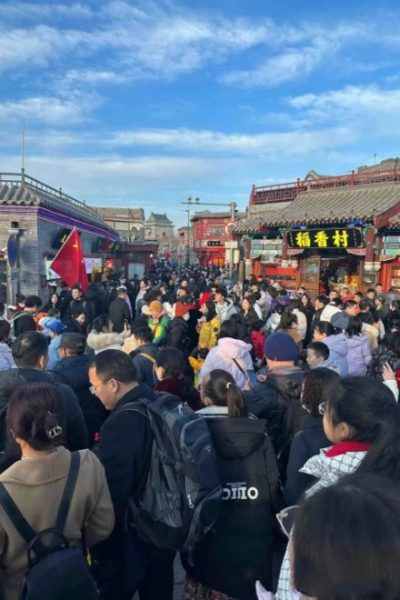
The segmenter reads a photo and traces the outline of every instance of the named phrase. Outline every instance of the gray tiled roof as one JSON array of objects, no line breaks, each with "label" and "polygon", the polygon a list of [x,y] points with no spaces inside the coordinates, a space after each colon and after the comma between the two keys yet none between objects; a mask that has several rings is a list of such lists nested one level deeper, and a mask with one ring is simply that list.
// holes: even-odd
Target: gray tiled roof
[{"label": "gray tiled roof", "polygon": [[284,211],[270,211],[263,214],[253,215],[239,221],[235,225],[230,228],[231,232],[236,233],[247,233],[260,231],[259,230],[264,227],[267,227],[270,221],[279,218],[279,216]]},{"label": "gray tiled roof", "polygon": [[148,218],[146,222],[147,223],[156,223],[159,225],[173,225],[172,221],[167,217],[166,213],[162,214],[154,213],[152,212]]},{"label": "gray tiled roof", "polygon": [[99,214],[102,218],[106,219],[135,220],[144,221],[144,208],[125,208],[102,206],[97,206],[96,209]]},{"label": "gray tiled roof", "polygon": [[375,217],[382,214],[400,203],[400,183],[368,185],[303,192],[283,211],[272,216],[265,225],[271,226],[319,223],[325,223],[343,221],[354,219],[370,220]]},{"label": "gray tiled roof", "polygon": [[58,198],[56,195],[48,194],[40,190],[34,189],[27,185],[22,186],[17,184],[5,183],[0,183],[0,205],[19,206],[42,206],[50,209],[57,210],[69,216],[81,218],[87,222],[111,231],[114,231],[107,226],[101,217],[96,213],[95,209],[80,202],[73,203],[72,200],[68,201],[62,196]]}]

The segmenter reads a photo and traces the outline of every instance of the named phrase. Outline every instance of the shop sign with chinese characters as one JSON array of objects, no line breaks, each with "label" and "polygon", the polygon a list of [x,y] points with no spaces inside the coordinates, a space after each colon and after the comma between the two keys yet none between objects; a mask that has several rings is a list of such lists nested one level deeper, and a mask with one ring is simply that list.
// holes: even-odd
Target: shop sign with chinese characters
[{"label": "shop sign with chinese characters", "polygon": [[361,230],[357,228],[331,228],[327,229],[308,229],[291,231],[287,233],[288,248],[309,249],[337,249],[360,248],[364,246],[363,236]]}]

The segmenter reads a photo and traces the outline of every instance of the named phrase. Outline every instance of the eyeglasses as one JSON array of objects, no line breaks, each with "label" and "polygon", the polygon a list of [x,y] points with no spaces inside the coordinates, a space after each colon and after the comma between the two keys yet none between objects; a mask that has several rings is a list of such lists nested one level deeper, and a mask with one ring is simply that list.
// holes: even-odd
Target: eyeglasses
[{"label": "eyeglasses", "polygon": [[99,384],[95,385],[97,386],[93,385],[89,387],[89,390],[93,395],[97,395],[97,393],[96,391],[99,386],[104,384],[111,380],[112,379],[107,379],[103,381],[102,380]]},{"label": "eyeglasses", "polygon": [[318,407],[318,411],[321,416],[324,416],[326,414],[327,410],[327,402],[321,402]]}]

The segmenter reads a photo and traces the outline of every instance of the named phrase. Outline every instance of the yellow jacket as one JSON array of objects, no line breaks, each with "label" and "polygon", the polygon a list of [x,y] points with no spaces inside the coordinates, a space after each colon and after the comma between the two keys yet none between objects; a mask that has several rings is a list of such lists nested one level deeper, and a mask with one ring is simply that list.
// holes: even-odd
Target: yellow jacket
[{"label": "yellow jacket", "polygon": [[205,348],[209,350],[214,347],[217,343],[217,337],[219,333],[220,329],[220,320],[218,316],[216,316],[208,322],[207,321],[202,323],[200,328],[199,335],[199,339],[198,348]]}]

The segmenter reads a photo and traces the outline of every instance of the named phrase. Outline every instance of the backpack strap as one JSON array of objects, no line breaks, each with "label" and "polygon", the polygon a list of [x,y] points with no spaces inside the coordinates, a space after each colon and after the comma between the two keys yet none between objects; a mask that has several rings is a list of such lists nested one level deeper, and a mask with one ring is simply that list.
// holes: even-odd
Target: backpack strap
[{"label": "backpack strap", "polygon": [[148,353],[144,352],[139,352],[138,355],[141,356],[145,357],[147,359],[152,363],[155,364],[156,360],[155,358]]},{"label": "backpack strap", "polygon": [[[18,507],[4,486],[0,481],[0,503],[15,528],[24,540],[28,546],[36,536],[36,533],[20,511]],[[44,555],[46,552],[46,548],[40,539],[36,539],[32,548],[37,556]]]},{"label": "backpack strap", "polygon": [[71,501],[79,472],[80,462],[80,453],[77,451],[71,454],[71,461],[68,475],[58,512],[55,527],[58,532],[63,533]]}]

